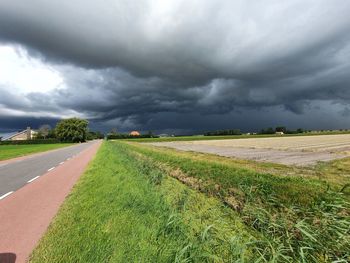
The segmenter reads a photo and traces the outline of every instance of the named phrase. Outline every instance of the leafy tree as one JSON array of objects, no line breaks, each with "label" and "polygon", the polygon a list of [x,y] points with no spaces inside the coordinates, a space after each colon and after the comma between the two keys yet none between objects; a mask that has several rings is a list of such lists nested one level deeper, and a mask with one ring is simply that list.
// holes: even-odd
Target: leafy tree
[{"label": "leafy tree", "polygon": [[305,132],[302,128],[298,128],[297,131],[297,133],[304,133]]},{"label": "leafy tree", "polygon": [[242,134],[240,130],[238,129],[232,129],[230,130],[222,130],[210,131],[203,134],[206,136],[212,136],[229,135],[240,135]]},{"label": "leafy tree", "polygon": [[110,134],[114,134],[114,135],[118,134],[117,129],[118,128],[112,128],[111,132],[110,133]]},{"label": "leafy tree", "polygon": [[271,127],[267,128],[266,130],[264,129],[262,129],[260,133],[263,134],[274,134],[275,132],[275,130]]},{"label": "leafy tree", "polygon": [[55,129],[51,129],[49,132],[48,136],[47,137],[47,138],[51,138],[52,139],[57,138],[55,131]]},{"label": "leafy tree", "polygon": [[89,131],[87,134],[87,140],[103,139],[104,138],[104,134],[99,131],[93,132],[95,131]]},{"label": "leafy tree", "polygon": [[286,127],[282,126],[279,126],[275,128],[276,133],[277,132],[281,132],[286,133],[287,130]]},{"label": "leafy tree", "polygon": [[45,125],[41,125],[38,130],[37,138],[42,138],[46,139],[49,134],[50,130],[51,130],[51,126],[47,124],[43,124]]},{"label": "leafy tree", "polygon": [[75,118],[69,118],[71,119],[66,119],[62,120],[57,124],[55,129],[55,133],[58,139],[62,141],[83,142],[86,140],[87,136],[88,128],[87,129],[88,123],[88,121],[83,119]]}]

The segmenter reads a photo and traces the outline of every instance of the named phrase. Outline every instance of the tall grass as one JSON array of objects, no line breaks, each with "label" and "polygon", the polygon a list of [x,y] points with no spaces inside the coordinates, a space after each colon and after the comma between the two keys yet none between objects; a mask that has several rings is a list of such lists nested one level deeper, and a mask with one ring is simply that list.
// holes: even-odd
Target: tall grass
[{"label": "tall grass", "polygon": [[289,177],[260,173],[247,169],[241,169],[208,160],[202,161],[183,157],[175,152],[158,150],[142,146],[128,146],[134,151],[161,167],[166,171],[179,170],[188,178],[174,175],[186,184],[211,196],[215,196],[238,211],[242,220],[248,226],[262,234],[265,238],[255,243],[252,250],[260,253],[256,260],[272,262],[328,262],[332,261],[347,262],[350,258],[350,210],[349,197],[340,192],[336,191],[323,181],[299,177]]}]

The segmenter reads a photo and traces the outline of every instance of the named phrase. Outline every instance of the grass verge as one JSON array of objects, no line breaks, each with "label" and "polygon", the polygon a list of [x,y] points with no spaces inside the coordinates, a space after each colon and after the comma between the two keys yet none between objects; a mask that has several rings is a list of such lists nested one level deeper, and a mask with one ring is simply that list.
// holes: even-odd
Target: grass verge
[{"label": "grass verge", "polygon": [[[343,187],[339,186],[340,178],[335,185],[326,178],[322,178],[302,176],[287,176],[258,171],[247,165],[243,168],[227,161],[227,159],[213,156],[179,152],[174,150],[156,148],[137,144],[128,146],[141,157],[151,160],[164,170],[169,171],[171,175],[192,188],[196,189],[210,196],[214,196],[238,212],[243,222],[248,226],[257,231],[270,241],[274,251],[278,251],[278,261],[291,262],[303,261],[310,262],[325,262],[334,261],[347,262],[350,258],[349,252],[350,242],[350,208],[347,178],[343,177]],[[338,160],[335,164],[316,168],[316,174],[320,171],[334,171],[335,167],[346,169]],[[279,172],[283,172],[284,166],[278,166]],[[269,261],[273,255],[269,255],[265,258]],[[262,169],[267,169],[266,164]]]},{"label": "grass verge", "polygon": [[27,155],[40,152],[44,152],[50,150],[56,149],[72,145],[73,144],[61,143],[59,144],[37,144],[17,145],[0,145],[0,160],[5,160],[13,158]]}]

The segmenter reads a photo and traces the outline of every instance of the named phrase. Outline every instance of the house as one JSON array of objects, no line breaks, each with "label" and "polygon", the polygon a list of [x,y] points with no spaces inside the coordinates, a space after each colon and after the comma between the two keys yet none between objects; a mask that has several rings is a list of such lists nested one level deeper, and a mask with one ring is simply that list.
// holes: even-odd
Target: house
[{"label": "house", "polygon": [[140,133],[137,131],[131,131],[129,135],[132,136],[140,136]]},{"label": "house", "polygon": [[22,131],[10,133],[4,134],[1,139],[3,141],[11,141],[26,140],[30,140],[34,138],[37,133],[37,132],[33,130],[29,127],[26,127],[28,128]]}]

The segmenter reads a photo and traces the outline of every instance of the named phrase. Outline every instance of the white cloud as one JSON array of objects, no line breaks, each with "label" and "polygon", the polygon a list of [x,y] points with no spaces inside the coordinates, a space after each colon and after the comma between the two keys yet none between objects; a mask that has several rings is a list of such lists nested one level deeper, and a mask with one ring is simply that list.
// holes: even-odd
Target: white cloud
[{"label": "white cloud", "polygon": [[28,56],[25,50],[18,46],[0,45],[0,85],[4,86],[8,86],[11,90],[15,89],[19,93],[41,92],[45,93],[55,89],[62,85],[62,78],[59,72],[54,69],[49,65],[44,63],[38,59],[34,58]]}]

